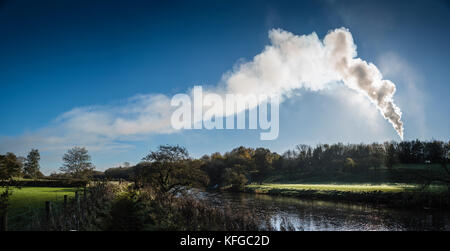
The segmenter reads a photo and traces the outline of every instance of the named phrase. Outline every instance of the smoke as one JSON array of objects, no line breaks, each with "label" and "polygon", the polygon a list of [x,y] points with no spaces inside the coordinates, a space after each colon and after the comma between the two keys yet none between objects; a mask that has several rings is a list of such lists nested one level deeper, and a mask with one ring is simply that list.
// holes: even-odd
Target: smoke
[{"label": "smoke", "polygon": [[[300,36],[280,29],[269,30],[270,45],[266,46],[263,51],[248,62],[241,62],[230,71],[224,74],[220,83],[208,89],[204,93],[213,92],[221,95],[230,94],[247,94],[271,96],[278,95],[281,101],[292,96],[299,88],[317,92],[328,87],[330,83],[342,82],[349,88],[367,97],[393,126],[399,136],[403,139],[403,124],[401,120],[401,111],[394,103],[395,84],[388,80],[384,80],[382,75],[376,66],[357,57],[356,46],[348,29],[340,28],[329,32],[322,41],[315,33]],[[81,144],[92,150],[99,149],[118,149],[131,147],[131,145],[123,142],[143,140],[145,135],[154,134],[167,134],[176,132],[171,125],[170,120],[174,107],[170,107],[170,97],[163,94],[139,95],[128,99],[118,105],[106,106],[96,106],[76,108],[61,115],[47,126],[33,132],[17,137],[0,138],[0,152],[25,150],[31,147],[52,151],[66,149],[71,146]],[[249,102],[248,110],[260,104]],[[236,109],[236,113],[243,112]]]},{"label": "smoke", "polygon": [[242,94],[253,93],[251,94],[277,95],[287,98],[291,96],[296,89],[302,88],[314,91],[324,90],[332,82],[343,82],[347,87],[360,93],[368,98],[377,108],[383,117],[391,123],[399,136],[403,139],[403,124],[401,120],[401,111],[394,103],[393,97],[396,90],[395,84],[388,80],[384,80],[382,75],[376,66],[357,57],[356,46],[348,29],[340,28],[329,32],[321,42],[316,33],[299,36],[280,29],[269,30],[270,45],[265,47],[263,52],[254,57],[252,61],[240,64],[232,71],[225,74],[219,88],[225,93]]},{"label": "smoke", "polygon": [[355,57],[356,55],[356,50],[351,33],[346,29],[342,28],[335,30],[327,35],[324,40],[325,48],[330,52],[330,62],[332,62],[334,68],[339,74],[343,82],[350,88],[362,93],[368,97],[372,103],[376,105],[383,117],[389,121],[397,132],[401,139],[403,139],[403,123],[400,118],[402,114],[399,107],[394,104],[393,96],[396,90],[395,84],[388,80],[384,80],[381,73],[375,65]]}]

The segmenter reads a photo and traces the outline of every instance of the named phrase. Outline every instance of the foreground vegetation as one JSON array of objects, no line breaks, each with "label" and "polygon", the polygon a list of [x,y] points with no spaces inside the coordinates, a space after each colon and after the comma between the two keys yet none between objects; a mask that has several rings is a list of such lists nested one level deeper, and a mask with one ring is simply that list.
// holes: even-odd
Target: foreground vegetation
[{"label": "foreground vegetation", "polygon": [[[34,230],[59,231],[78,230],[101,231],[129,231],[152,230],[189,230],[193,231],[202,230],[272,230],[269,219],[255,213],[250,210],[237,212],[228,206],[220,207],[214,206],[208,202],[188,195],[180,196],[166,196],[162,198],[158,190],[149,187],[137,189],[128,183],[120,185],[108,182],[92,184],[86,191],[86,196],[81,196],[77,199],[73,196],[76,189],[63,188],[59,189],[51,188],[27,188],[23,190],[14,190],[10,200],[11,209],[9,218],[8,230]],[[52,201],[52,210],[47,213],[44,209],[45,201]],[[65,193],[70,195],[67,205],[62,204],[62,197]]]}]

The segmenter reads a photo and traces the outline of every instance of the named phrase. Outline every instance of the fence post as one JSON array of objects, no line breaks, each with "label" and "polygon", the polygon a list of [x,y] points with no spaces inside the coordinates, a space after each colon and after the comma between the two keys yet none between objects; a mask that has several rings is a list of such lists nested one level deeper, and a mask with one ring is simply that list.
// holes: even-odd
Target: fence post
[{"label": "fence post", "polygon": [[86,201],[87,197],[87,189],[85,186],[83,193],[83,200]]},{"label": "fence post", "polygon": [[7,209],[7,204],[4,209],[4,211],[2,215],[1,225],[0,228],[1,228],[0,231],[7,231],[7,214],[8,210]]},{"label": "fence post", "polygon": [[50,229],[51,221],[51,202],[49,201],[45,201],[45,210],[46,220],[45,224],[47,228],[48,231]]},{"label": "fence post", "polygon": [[64,195],[64,200],[63,207],[65,211],[67,208],[67,203],[68,195]]},{"label": "fence post", "polygon": [[51,212],[51,203],[50,201],[46,201],[45,204],[45,208],[47,222],[48,221],[50,220]]}]

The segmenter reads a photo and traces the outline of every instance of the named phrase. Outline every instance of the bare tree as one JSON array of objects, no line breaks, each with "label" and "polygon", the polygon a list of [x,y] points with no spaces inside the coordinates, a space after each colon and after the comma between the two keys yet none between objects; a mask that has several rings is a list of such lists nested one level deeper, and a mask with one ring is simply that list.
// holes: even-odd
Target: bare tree
[{"label": "bare tree", "polygon": [[174,195],[181,191],[187,189],[192,185],[196,183],[200,183],[207,179],[206,175],[200,168],[200,162],[190,160],[187,150],[184,147],[167,145],[161,145],[158,150],[150,152],[147,156],[143,158],[144,162],[138,165],[142,171],[141,176],[145,184],[150,185],[157,193],[162,198]]}]

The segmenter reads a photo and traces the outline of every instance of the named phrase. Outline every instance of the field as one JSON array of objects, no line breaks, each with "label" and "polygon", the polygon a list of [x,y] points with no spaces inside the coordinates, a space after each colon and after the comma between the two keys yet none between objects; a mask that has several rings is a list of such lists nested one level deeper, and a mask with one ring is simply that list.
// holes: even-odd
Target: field
[{"label": "field", "polygon": [[413,188],[416,186],[410,185],[401,184],[389,185],[381,185],[359,184],[358,185],[352,184],[264,184],[260,185],[248,185],[247,187],[253,190],[257,190],[263,193],[272,190],[291,190],[296,191],[303,190],[326,191],[352,192],[358,193],[363,192],[373,192],[377,191],[384,192],[402,192],[409,188]]},{"label": "field", "polygon": [[[73,197],[76,190],[76,188],[72,188],[44,187],[24,187],[22,188],[14,188],[13,193],[10,199],[8,210],[8,215],[12,218],[22,214],[26,213],[31,210],[39,210],[45,208],[45,201],[60,202],[64,199],[64,195],[68,195],[69,197]],[[4,191],[1,188],[0,191]]]},{"label": "field", "polygon": [[397,208],[414,207],[443,207],[443,205],[448,205],[448,191],[446,186],[438,185],[434,185],[430,186],[425,189],[420,189],[420,185],[408,184],[378,184],[376,185],[366,184],[278,184],[268,183],[259,185],[253,184],[246,186],[246,192],[258,194],[265,194],[277,196],[285,196],[316,200],[330,200],[344,202],[350,202],[373,203]]}]

